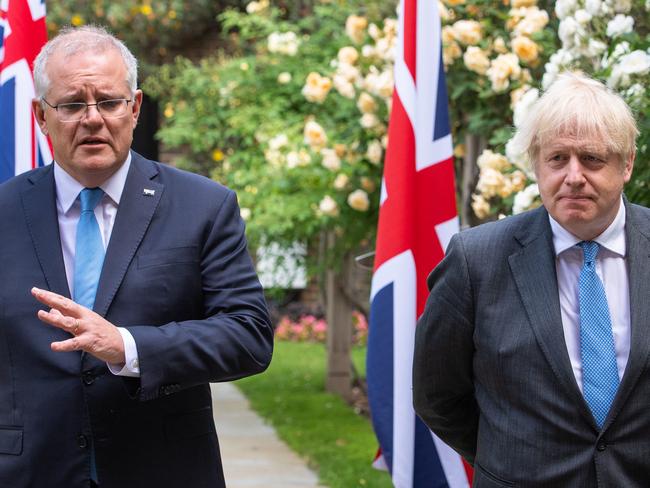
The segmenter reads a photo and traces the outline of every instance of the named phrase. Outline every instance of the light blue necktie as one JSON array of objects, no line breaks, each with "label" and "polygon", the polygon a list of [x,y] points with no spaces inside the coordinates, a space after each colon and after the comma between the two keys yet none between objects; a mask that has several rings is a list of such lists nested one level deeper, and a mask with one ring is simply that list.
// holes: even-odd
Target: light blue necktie
[{"label": "light blue necktie", "polygon": [[617,391],[619,381],[610,315],[605,291],[602,283],[596,272],[596,258],[600,246],[594,241],[583,241],[578,244],[583,249],[584,261],[579,278],[580,340],[582,367],[583,395],[592,412],[598,426],[602,427]]},{"label": "light blue necktie", "polygon": [[[79,197],[81,205],[81,214],[77,225],[75,259],[74,282],[74,301],[90,309],[94,306],[97,288],[104,260],[105,252],[99,226],[94,213],[95,208],[101,199],[104,193],[100,188],[85,188],[80,192]],[[91,438],[90,469],[90,478],[97,483],[98,479],[93,441]]]},{"label": "light blue necktie", "polygon": [[81,214],[77,225],[74,280],[74,301],[90,309],[93,309],[98,284],[103,264],[105,252],[99,227],[93,211],[105,193],[99,188],[85,188],[80,192],[79,197],[81,205]]}]

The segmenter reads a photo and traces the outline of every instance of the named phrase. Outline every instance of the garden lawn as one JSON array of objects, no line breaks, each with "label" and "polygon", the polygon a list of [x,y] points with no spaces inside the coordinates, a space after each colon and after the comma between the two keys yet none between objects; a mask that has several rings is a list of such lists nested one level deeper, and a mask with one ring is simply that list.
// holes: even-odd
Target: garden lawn
[{"label": "garden lawn", "polygon": [[[351,407],[337,396],[325,392],[326,351],[324,344],[277,341],[271,367],[263,374],[240,380],[236,383],[248,398],[254,410],[274,426],[278,434],[293,450],[306,459],[311,467],[318,472],[321,483],[332,488],[347,488],[362,486],[388,488],[392,486],[388,473],[372,469],[371,463],[378,447],[369,419],[355,413]],[[360,373],[365,371],[363,364],[364,348],[354,351],[354,361]]]}]

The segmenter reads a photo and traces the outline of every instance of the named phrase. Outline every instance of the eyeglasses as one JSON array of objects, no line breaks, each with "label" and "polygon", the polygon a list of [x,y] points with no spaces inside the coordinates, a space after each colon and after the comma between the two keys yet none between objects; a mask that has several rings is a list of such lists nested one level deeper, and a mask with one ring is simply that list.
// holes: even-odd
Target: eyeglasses
[{"label": "eyeglasses", "polygon": [[95,106],[100,114],[104,118],[118,118],[124,116],[127,112],[128,105],[131,99],[115,99],[105,100],[95,103],[76,102],[70,103],[63,103],[56,105],[51,105],[45,98],[41,98],[45,103],[56,111],[58,119],[62,122],[74,122],[83,119],[87,112],[89,106]]}]

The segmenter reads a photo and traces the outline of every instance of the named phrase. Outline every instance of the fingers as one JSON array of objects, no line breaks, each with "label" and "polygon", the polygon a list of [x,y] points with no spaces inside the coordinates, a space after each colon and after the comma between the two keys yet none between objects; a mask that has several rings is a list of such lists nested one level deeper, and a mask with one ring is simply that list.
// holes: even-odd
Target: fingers
[{"label": "fingers", "polygon": [[52,351],[59,352],[68,352],[82,350],[83,348],[80,342],[77,337],[73,337],[73,338],[63,341],[56,342],[52,342],[50,346]]},{"label": "fingers", "polygon": [[73,335],[78,335],[81,331],[79,330],[81,322],[78,318],[63,315],[56,309],[49,311],[39,310],[37,315],[40,320],[50,325],[61,329]]},{"label": "fingers", "polygon": [[58,311],[63,315],[77,317],[81,317],[86,308],[76,303],[72,300],[61,295],[45,290],[34,287],[31,291],[32,295],[40,302],[49,307]]}]

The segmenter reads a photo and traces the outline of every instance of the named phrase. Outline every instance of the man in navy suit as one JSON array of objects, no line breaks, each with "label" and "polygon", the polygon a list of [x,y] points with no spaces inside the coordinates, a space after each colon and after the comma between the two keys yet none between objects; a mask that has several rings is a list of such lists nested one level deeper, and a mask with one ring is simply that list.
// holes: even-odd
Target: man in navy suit
[{"label": "man in navy suit", "polygon": [[[0,481],[0,487],[101,488],[186,487],[225,487],[208,382],[232,380],[263,371],[271,361],[272,331],[262,291],[250,258],[235,193],[214,182],[143,158],[129,150],[143,95],[137,88],[137,61],[123,44],[101,28],[89,27],[64,31],[45,46],[35,62],[36,99],[32,105],[42,132],[51,138],[55,163],[15,178],[0,186]],[[88,208],[82,194],[94,195]],[[96,263],[97,278],[87,263]]]}]

